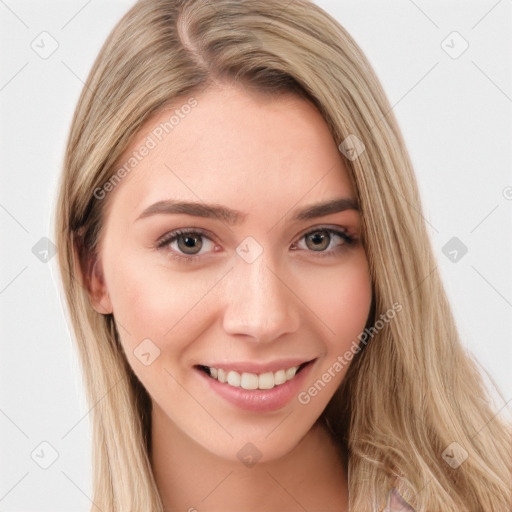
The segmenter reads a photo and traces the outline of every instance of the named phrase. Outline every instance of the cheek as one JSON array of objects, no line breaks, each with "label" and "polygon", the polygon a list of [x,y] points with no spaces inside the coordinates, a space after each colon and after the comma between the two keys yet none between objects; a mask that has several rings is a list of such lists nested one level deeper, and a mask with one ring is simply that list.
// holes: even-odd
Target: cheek
[{"label": "cheek", "polygon": [[317,273],[309,279],[302,278],[304,294],[309,299],[304,301],[325,327],[326,339],[332,341],[329,347],[343,352],[364,328],[369,314],[372,298],[372,289],[367,260],[362,248],[343,267],[337,266],[327,269],[320,277]]},{"label": "cheek", "polygon": [[204,328],[205,318],[205,305],[208,301],[208,293],[216,281],[215,276],[204,276],[200,279],[194,278],[192,273],[172,271],[161,265],[150,265],[136,258],[124,258],[113,266],[110,279],[107,283],[119,332],[124,346],[131,351],[146,338],[153,340],[163,353],[178,357],[181,349],[185,348]]},{"label": "cheek", "polygon": [[129,364],[152,398],[168,405],[184,407],[186,400],[179,385],[173,380],[172,375],[180,382],[186,382],[185,376],[180,370],[188,348],[204,329],[206,324],[204,305],[208,302],[204,299],[211,285],[207,279],[191,279],[186,273],[172,272],[157,265],[137,265],[137,261],[126,260],[116,265],[114,271],[108,284],[118,333]]}]

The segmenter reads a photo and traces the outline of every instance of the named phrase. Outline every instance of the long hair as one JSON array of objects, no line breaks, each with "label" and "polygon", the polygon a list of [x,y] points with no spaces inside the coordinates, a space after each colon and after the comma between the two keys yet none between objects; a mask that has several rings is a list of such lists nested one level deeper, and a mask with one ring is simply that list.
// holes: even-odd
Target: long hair
[{"label": "long hair", "polygon": [[[367,58],[345,29],[319,7],[306,0],[140,0],[126,13],[106,40],[90,72],[75,110],[66,150],[56,212],[56,236],[61,279],[75,335],[90,406],[93,441],[93,503],[104,511],[163,511],[151,467],[151,398],[133,373],[122,350],[112,315],[101,315],[92,306],[86,287],[90,256],[97,252],[108,200],[99,200],[97,191],[115,175],[119,158],[145,121],[159,111],[208,88],[212,83],[226,81],[270,95],[290,93],[309,99],[322,114],[336,144],[345,149],[347,140],[359,140],[365,148],[355,159],[349,151],[339,151],[356,191],[362,217],[362,232],[374,293],[369,328],[397,302],[401,311],[375,329],[353,359],[348,372],[321,417],[346,455],[350,511],[376,511],[393,483],[417,511],[463,510],[504,512],[511,510],[511,425],[498,417],[476,359],[462,347],[429,239],[412,165],[392,109]],[[454,452],[460,460],[454,466]]]}]

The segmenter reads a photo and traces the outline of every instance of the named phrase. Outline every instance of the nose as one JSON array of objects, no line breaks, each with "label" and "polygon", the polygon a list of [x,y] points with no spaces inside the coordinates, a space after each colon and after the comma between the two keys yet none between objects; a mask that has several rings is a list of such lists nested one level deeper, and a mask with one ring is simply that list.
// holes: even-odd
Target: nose
[{"label": "nose", "polygon": [[287,333],[293,333],[298,329],[300,318],[297,299],[290,286],[279,272],[270,268],[264,253],[250,264],[241,259],[236,262],[230,276],[223,322],[225,332],[235,335],[246,335],[251,341],[263,343],[270,342]]}]

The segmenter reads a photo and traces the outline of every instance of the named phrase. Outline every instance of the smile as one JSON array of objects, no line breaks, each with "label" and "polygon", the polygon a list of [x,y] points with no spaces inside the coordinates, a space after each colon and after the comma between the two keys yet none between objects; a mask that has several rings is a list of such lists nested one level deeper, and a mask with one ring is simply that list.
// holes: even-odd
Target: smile
[{"label": "smile", "polygon": [[241,409],[260,413],[278,410],[290,403],[293,397],[297,397],[314,365],[318,358],[309,359],[303,358],[293,358],[273,361],[269,363],[245,362],[212,362],[208,365],[196,364],[194,369],[204,386],[204,392],[208,394],[212,392],[225,401]]},{"label": "smile", "polygon": [[221,383],[225,383],[233,387],[240,388],[247,390],[268,390],[281,385],[293,379],[299,371],[311,361],[309,361],[297,366],[293,366],[286,368],[280,369],[274,372],[266,372],[258,374],[257,373],[243,372],[199,365],[197,367],[206,373],[212,378],[217,380]]}]

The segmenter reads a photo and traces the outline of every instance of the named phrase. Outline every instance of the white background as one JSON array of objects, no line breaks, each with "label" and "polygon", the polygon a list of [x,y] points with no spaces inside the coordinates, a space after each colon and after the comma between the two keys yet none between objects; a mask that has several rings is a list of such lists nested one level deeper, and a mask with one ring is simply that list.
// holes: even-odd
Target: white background
[{"label": "white background", "polygon": [[[56,257],[43,264],[31,250],[42,237],[53,239],[52,218],[56,189],[68,128],[84,81],[104,39],[133,2],[97,0],[35,1],[0,0],[0,160],[1,164],[0,213],[1,238],[0,293],[1,328],[0,385],[0,511],[89,511],[91,503],[88,415],[78,364],[56,285]],[[512,360],[512,256],[511,245],[512,221],[512,113],[512,1],[365,1],[325,0],[316,2],[341,22],[365,52],[381,81],[397,117],[415,167],[429,229],[439,265],[464,342],[501,387],[510,408],[512,389],[510,371]],[[470,44],[459,58],[452,59],[441,46],[443,41],[455,30]],[[46,30],[60,45],[51,56],[43,60],[30,46]],[[442,253],[443,245],[455,235],[468,247],[468,253],[455,264]],[[42,469],[30,456],[35,448],[41,462],[51,456],[51,448],[38,446],[45,440],[58,452],[58,459],[47,469]],[[447,39],[455,52],[461,41]]]}]

